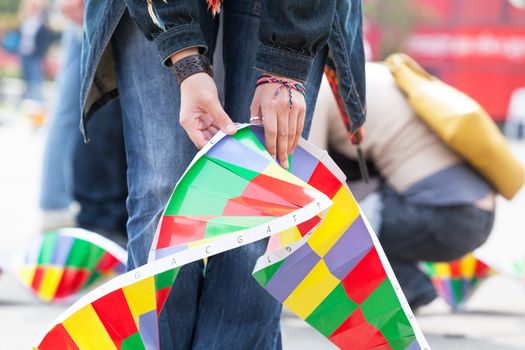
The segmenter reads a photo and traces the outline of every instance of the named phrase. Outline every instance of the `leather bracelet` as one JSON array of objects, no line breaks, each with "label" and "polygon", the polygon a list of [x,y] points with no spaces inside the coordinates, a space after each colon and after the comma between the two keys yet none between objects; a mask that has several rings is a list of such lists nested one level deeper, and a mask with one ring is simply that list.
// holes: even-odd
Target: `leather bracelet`
[{"label": "leather bracelet", "polygon": [[179,84],[179,85],[187,78],[192,75],[203,72],[213,77],[213,72],[212,67],[208,58],[204,55],[195,54],[195,55],[187,56],[177,61],[173,66],[174,71]]}]

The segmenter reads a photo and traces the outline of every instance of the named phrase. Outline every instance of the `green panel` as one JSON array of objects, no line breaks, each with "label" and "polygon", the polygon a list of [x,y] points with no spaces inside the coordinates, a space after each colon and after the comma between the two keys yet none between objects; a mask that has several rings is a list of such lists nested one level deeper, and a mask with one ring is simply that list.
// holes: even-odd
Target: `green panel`
[{"label": "green panel", "polygon": [[[216,208],[224,208],[225,204],[227,200],[241,195],[250,181],[246,179],[219,164],[205,157],[201,157],[190,169],[178,185],[169,202],[166,211],[166,215],[220,215],[223,211]],[[214,210],[210,212],[205,211],[209,207]]]},{"label": "green panel", "polygon": [[424,272],[430,277],[432,277],[436,275],[434,263],[428,262],[424,262],[420,264]]},{"label": "green panel", "polygon": [[286,260],[284,259],[271,265],[254,273],[253,275],[260,285],[264,287],[283,263]]},{"label": "green panel", "polygon": [[159,274],[155,275],[155,287],[157,291],[172,286],[180,270],[180,267],[179,267],[169,270],[168,270]]},{"label": "green panel", "polygon": [[264,216],[259,217],[247,216],[221,216],[223,217],[214,218],[209,221],[206,227],[205,238],[209,238],[226,233],[228,233],[242,230],[255,227],[266,223],[275,219],[274,217]]},{"label": "green panel", "polygon": [[451,287],[453,295],[453,300],[458,304],[459,304],[463,301],[464,297],[463,288],[463,283],[461,278],[453,278],[455,279],[451,279]]},{"label": "green panel", "polygon": [[220,216],[223,212],[228,200],[225,196],[215,193],[192,187],[188,187],[179,185],[176,192],[172,196],[166,209],[165,215],[172,216]]},{"label": "green panel", "polygon": [[120,349],[123,350],[146,350],[142,340],[139,333],[138,332],[123,340],[122,345]]},{"label": "green panel", "polygon": [[261,174],[259,173],[246,168],[243,168],[225,161],[207,156],[206,155],[207,158],[221,166],[249,181],[254,180],[252,179],[259,175]]},{"label": "green panel", "polygon": [[102,274],[94,270],[90,277],[86,283],[84,287],[88,287],[89,286],[100,279],[102,276]]},{"label": "green panel", "polygon": [[202,189],[213,192],[221,193],[230,198],[239,196],[243,192],[249,181],[243,179],[238,175],[224,167],[205,157],[201,157],[191,168],[184,177],[180,183],[180,185]]},{"label": "green panel", "polygon": [[252,132],[249,128],[245,128],[240,130],[234,135],[232,137],[242,143],[242,144],[255,151],[269,160],[273,161],[273,159],[267,151],[264,146]]},{"label": "green panel", "polygon": [[94,270],[101,258],[104,253],[103,249],[89,242],[79,239],[75,239],[72,246],[70,254],[67,259],[66,266],[69,267],[84,268],[88,270]]},{"label": "green panel", "polygon": [[358,306],[356,303],[349,299],[341,283],[339,284],[317,308],[310,315],[306,320],[312,326],[326,337],[329,337],[351,314]]},{"label": "green panel", "polygon": [[[389,279],[385,279],[367,299],[361,304],[361,308],[366,319],[371,325],[380,330],[383,335],[389,342],[393,342],[391,345],[393,349],[404,349],[414,340],[414,332],[403,310],[396,294]],[[396,345],[393,348],[392,344]]]},{"label": "green panel", "polygon": [[51,264],[52,260],[56,253],[55,251],[58,240],[58,234],[47,234],[43,236],[41,244],[40,252],[38,260],[38,264]]}]

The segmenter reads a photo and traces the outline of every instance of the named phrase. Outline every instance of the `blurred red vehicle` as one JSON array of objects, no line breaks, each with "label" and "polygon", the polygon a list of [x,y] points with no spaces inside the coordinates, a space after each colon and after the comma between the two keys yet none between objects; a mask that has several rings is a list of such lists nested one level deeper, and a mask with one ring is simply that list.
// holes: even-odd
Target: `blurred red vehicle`
[{"label": "blurred red vehicle", "polygon": [[518,3],[522,0],[414,0],[418,8],[428,8],[432,14],[432,19],[415,27],[406,44],[406,51],[432,73],[468,94],[481,103],[498,123],[505,123],[512,94],[525,86],[525,8],[514,7],[511,2]]}]

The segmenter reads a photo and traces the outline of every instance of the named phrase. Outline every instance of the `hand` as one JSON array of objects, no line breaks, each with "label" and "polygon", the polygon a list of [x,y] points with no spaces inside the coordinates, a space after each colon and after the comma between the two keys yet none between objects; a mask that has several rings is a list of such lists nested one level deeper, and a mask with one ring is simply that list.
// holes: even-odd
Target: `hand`
[{"label": "hand", "polygon": [[197,148],[201,148],[220,130],[230,135],[236,133],[236,128],[234,124],[223,109],[219,101],[217,89],[214,81],[207,73],[198,73],[188,77],[181,83],[180,125],[184,128],[190,138]]},{"label": "hand", "polygon": [[59,5],[60,9],[65,17],[71,20],[80,25],[82,25],[83,21],[84,11],[84,0],[60,0]]},{"label": "hand", "polygon": [[[278,96],[274,95],[281,84],[275,83],[269,83],[257,86],[251,106],[251,116],[262,116],[262,121],[265,131],[265,141],[267,149],[274,159],[278,159],[283,168],[288,169],[288,155],[292,153],[298,142],[304,126],[304,122],[306,107],[304,96],[298,92],[292,89],[292,108],[290,109],[290,99],[287,87],[282,87]],[[295,83],[295,81],[285,78],[282,79]]]}]

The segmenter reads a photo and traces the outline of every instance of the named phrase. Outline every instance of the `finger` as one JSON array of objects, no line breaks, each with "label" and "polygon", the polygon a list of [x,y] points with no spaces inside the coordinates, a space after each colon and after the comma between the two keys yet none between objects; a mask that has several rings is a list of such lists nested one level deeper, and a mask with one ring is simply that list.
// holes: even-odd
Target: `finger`
[{"label": "finger", "polygon": [[208,129],[202,132],[204,137],[206,141],[207,142],[216,134],[212,132]]},{"label": "finger", "polygon": [[208,140],[203,132],[198,130],[187,130],[188,135],[196,147],[200,149],[206,144]]},{"label": "finger", "polygon": [[288,135],[289,117],[290,111],[288,105],[287,108],[280,111],[277,116],[277,150],[278,158],[279,162],[283,168],[288,169]]},{"label": "finger", "polygon": [[277,149],[277,115],[275,110],[271,107],[263,107],[262,110],[264,130],[265,142],[266,148],[269,153],[273,159],[276,159]]},{"label": "finger", "polygon": [[304,105],[300,105],[298,109],[297,124],[296,132],[294,142],[292,148],[293,150],[296,147],[299,141],[304,127],[305,115],[305,107]]},{"label": "finger", "polygon": [[229,117],[224,110],[216,97],[211,97],[213,98],[208,98],[206,102],[205,107],[206,112],[210,114],[213,119],[213,124],[227,134],[231,135],[235,133],[237,129],[232,121]]},{"label": "finger", "polygon": [[297,130],[297,124],[298,112],[297,108],[293,108],[290,112],[288,124],[288,134],[287,147],[288,145],[287,152],[289,156],[293,151],[294,147],[294,143],[297,136],[296,134]]},{"label": "finger", "polygon": [[213,134],[211,135],[215,135],[219,130],[219,129],[212,125],[210,125],[207,130]]}]

